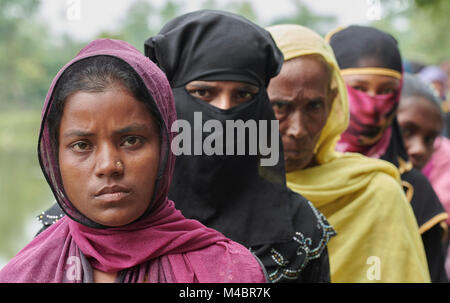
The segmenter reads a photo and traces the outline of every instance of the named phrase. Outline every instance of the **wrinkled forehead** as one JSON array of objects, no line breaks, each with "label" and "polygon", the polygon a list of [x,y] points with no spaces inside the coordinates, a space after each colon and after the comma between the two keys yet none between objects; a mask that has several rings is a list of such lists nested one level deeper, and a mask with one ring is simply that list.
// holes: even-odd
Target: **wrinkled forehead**
[{"label": "wrinkled forehead", "polygon": [[301,83],[301,86],[311,86],[323,88],[327,90],[332,87],[334,82],[333,79],[334,71],[333,69],[320,54],[311,54],[307,55],[295,57],[284,62],[280,74],[272,79],[270,83],[283,82],[291,82],[296,86]]}]

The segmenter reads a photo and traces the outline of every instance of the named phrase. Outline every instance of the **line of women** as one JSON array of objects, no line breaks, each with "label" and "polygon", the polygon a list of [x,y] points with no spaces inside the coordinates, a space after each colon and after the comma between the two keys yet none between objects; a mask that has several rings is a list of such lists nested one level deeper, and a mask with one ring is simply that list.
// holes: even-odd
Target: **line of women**
[{"label": "line of women", "polygon": [[[278,25],[265,29],[238,15],[220,11],[202,10],[180,16],[167,23],[158,34],[145,41],[145,56],[125,42],[107,39],[95,40],[88,45],[55,76],[44,103],[38,148],[39,162],[57,203],[39,216],[44,226],[37,236],[0,271],[0,282],[295,282],[443,282],[447,280],[444,268],[445,254],[442,223],[447,216],[429,182],[410,164],[396,118],[403,77],[400,54],[395,41],[390,35],[367,27],[350,27],[331,33],[328,41],[301,25]],[[224,126],[227,121],[278,121],[280,129],[258,128],[257,138],[270,138],[274,131],[281,136],[269,144],[278,147],[279,160],[272,166],[261,165],[264,153],[250,153],[249,132],[241,140],[223,126],[216,136],[233,140],[216,140],[207,133],[196,139],[226,143],[215,148],[225,151],[229,144],[244,146],[245,153],[230,155],[223,153],[208,155],[191,153],[174,156],[170,149],[175,135],[171,130],[175,120],[182,119],[191,123],[191,138],[195,138],[195,113],[201,113],[204,120]]]}]

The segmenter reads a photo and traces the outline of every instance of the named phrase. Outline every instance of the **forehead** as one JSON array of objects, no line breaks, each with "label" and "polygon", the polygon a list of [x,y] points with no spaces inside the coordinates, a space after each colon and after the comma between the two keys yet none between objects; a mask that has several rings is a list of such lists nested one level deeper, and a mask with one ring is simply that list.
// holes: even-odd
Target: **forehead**
[{"label": "forehead", "polygon": [[413,123],[419,126],[424,129],[435,130],[439,133],[443,125],[443,120],[442,116],[437,108],[432,104],[428,100],[421,96],[410,96],[402,99],[398,112],[398,119],[400,124],[407,123]]},{"label": "forehead", "polygon": [[186,86],[210,87],[212,88],[223,89],[234,89],[246,87],[244,88],[250,88],[254,90],[258,90],[258,87],[252,84],[246,82],[238,81],[211,81],[199,80],[195,80],[186,84]]},{"label": "forehead", "polygon": [[269,85],[269,90],[270,92],[272,87],[272,93],[283,90],[291,91],[304,90],[312,90],[325,93],[330,85],[331,79],[331,69],[322,57],[317,55],[308,55],[299,57],[286,61],[283,65],[279,75],[272,79]]},{"label": "forehead", "polygon": [[418,113],[422,111],[423,115],[419,115],[415,118],[422,118],[424,114],[426,119],[432,119],[432,121],[438,121],[443,119],[440,110],[436,107],[438,106],[431,103],[434,101],[431,101],[422,96],[413,96],[415,95],[401,98],[401,100],[399,108],[399,112],[406,113]]},{"label": "forehead", "polygon": [[69,96],[65,102],[61,126],[69,126],[75,124],[97,125],[102,124],[112,124],[117,125],[139,120],[139,121],[153,123],[153,118],[148,108],[144,103],[137,100],[127,89],[118,87],[116,88],[109,88],[102,92],[88,92],[80,91]]},{"label": "forehead", "polygon": [[396,87],[400,87],[400,80],[391,76],[384,75],[368,74],[353,74],[349,75],[344,75],[343,77],[345,82],[348,83],[358,83],[376,86],[389,85]]}]

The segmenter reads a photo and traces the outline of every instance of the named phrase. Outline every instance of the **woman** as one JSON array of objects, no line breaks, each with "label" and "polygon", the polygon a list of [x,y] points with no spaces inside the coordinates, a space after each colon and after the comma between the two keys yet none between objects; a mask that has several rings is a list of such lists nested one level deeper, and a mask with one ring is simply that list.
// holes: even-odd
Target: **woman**
[{"label": "woman", "polygon": [[[282,146],[279,141],[278,125],[266,93],[266,87],[270,79],[278,73],[282,64],[282,56],[268,32],[243,17],[224,12],[205,10],[183,15],[172,20],[163,27],[159,34],[147,40],[145,44],[145,52],[166,74],[173,89],[178,117],[195,125],[195,116],[200,116],[208,122],[225,131],[215,135],[219,142],[225,142],[216,153],[208,155],[183,153],[177,157],[173,181],[169,196],[177,201],[176,205],[186,217],[196,219],[249,248],[259,257],[265,266],[271,282],[329,282],[329,267],[327,249],[327,241],[334,235],[334,231],[323,216],[303,197],[286,188]],[[279,155],[273,166],[263,166],[263,162],[266,158],[261,149],[251,154],[252,140],[257,138],[270,138],[270,144]],[[254,135],[250,136],[246,129],[244,138],[239,139],[228,131],[225,124],[230,121],[246,123],[250,130],[252,122],[260,126],[265,122],[270,121],[268,128],[259,127]],[[237,155],[224,154],[230,147],[238,149],[244,147],[245,153]],[[201,137],[202,143],[214,134],[211,129]]]},{"label": "woman", "polygon": [[[407,153],[414,167],[422,172],[428,178],[448,214],[442,214],[442,217],[447,217],[446,225],[444,221],[440,222],[447,236],[450,223],[448,215],[450,212],[450,140],[440,135],[444,126],[444,118],[439,99],[429,86],[418,77],[411,74],[405,74],[404,79],[398,113],[398,120]],[[444,243],[444,251],[448,249],[448,243]],[[450,272],[447,268],[447,276],[450,276]],[[450,261],[448,256],[446,262]]]},{"label": "woman", "polygon": [[368,158],[356,153],[340,153],[335,151],[335,145],[340,135],[348,126],[348,104],[345,86],[332,50],[322,37],[308,28],[297,25],[277,25],[267,28],[283,53],[285,60],[280,73],[269,82],[268,93],[276,115],[279,120],[285,154],[288,186],[312,201],[317,208],[327,217],[338,234],[329,241],[331,282],[428,282],[429,277],[424,250],[413,213],[401,188],[399,174],[394,166],[384,161]]},{"label": "woman", "polygon": [[396,116],[401,89],[402,79],[402,64],[400,52],[396,41],[391,35],[370,27],[360,26],[351,26],[332,32],[327,36],[333,49],[347,88],[350,110],[350,121],[348,129],[343,133],[337,147],[338,151],[358,152],[370,157],[386,160],[398,167],[407,196],[410,201],[416,217],[423,240],[432,281],[446,281],[441,254],[441,239],[443,231],[440,227],[439,223],[445,220],[443,207],[427,179],[418,170],[414,169],[409,161],[400,133]]},{"label": "woman", "polygon": [[176,118],[175,108],[169,84],[163,73],[149,60],[125,42],[105,39],[91,42],[57,74],[49,90],[43,110],[38,150],[41,167],[59,205],[67,215],[40,234],[14,257],[0,272],[0,282],[249,282],[264,282],[264,275],[259,263],[248,250],[196,221],[185,219],[167,197],[174,165],[174,157],[169,149],[174,135],[167,130]]}]

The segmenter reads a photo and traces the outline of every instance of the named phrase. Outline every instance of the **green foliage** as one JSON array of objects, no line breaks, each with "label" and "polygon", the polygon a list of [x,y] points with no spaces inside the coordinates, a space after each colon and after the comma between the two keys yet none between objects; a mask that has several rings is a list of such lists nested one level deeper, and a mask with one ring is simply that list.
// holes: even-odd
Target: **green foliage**
[{"label": "green foliage", "polygon": [[26,243],[30,241],[37,230],[38,225],[32,226],[36,221],[35,216],[51,205],[52,197],[51,192],[39,167],[36,150],[40,119],[40,111],[9,111],[0,113],[0,213],[0,263],[2,258],[8,259],[14,256]]},{"label": "green foliage", "polygon": [[336,17],[331,15],[320,15],[313,12],[309,9],[309,7],[300,0],[292,0],[296,8],[294,12],[287,16],[282,18],[278,18],[271,22],[272,25],[279,24],[297,24],[305,26],[310,28],[314,30],[322,35],[324,35],[337,25]]},{"label": "green foliage", "polygon": [[242,1],[238,2],[233,2],[225,9],[227,10],[243,16],[252,21],[253,22],[258,23],[258,18],[256,13],[252,5],[249,1]]},{"label": "green foliage", "polygon": [[450,48],[450,41],[448,32],[449,26],[448,17],[450,14],[450,1],[432,0],[417,0],[413,1],[405,1],[408,5],[402,10],[395,10],[392,6],[392,2],[388,1],[383,2],[384,7],[387,15],[381,20],[372,24],[373,26],[390,33],[398,40],[400,49],[404,58],[426,64],[438,64],[443,60],[450,58],[449,50]]}]

